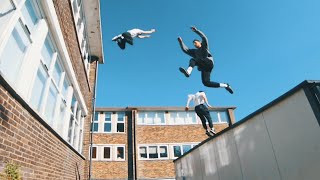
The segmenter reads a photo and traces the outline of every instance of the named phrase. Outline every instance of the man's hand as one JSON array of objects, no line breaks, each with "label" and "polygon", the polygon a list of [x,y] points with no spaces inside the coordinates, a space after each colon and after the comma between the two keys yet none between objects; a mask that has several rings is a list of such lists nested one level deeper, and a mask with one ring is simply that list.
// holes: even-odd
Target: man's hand
[{"label": "man's hand", "polygon": [[152,32],[156,32],[156,30],[154,29],[149,30]]},{"label": "man's hand", "polygon": [[193,26],[192,25],[191,30],[195,32],[197,30],[195,26]]},{"label": "man's hand", "polygon": [[187,107],[185,107],[185,111],[188,111],[190,109]]},{"label": "man's hand", "polygon": [[178,40],[181,44],[182,40],[182,39],[179,35]]}]

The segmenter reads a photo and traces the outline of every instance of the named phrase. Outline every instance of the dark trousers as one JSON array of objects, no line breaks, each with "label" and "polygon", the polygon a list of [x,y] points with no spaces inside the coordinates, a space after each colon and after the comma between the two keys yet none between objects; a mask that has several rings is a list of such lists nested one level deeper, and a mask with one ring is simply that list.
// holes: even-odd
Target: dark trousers
[{"label": "dark trousers", "polygon": [[123,35],[122,36],[125,38],[121,39],[120,38],[120,42],[119,40],[117,44],[118,44],[118,45],[121,49],[125,49],[125,47],[126,43],[130,43],[128,44],[133,45],[133,39],[130,33],[126,32],[121,34]]},{"label": "dark trousers", "polygon": [[216,82],[212,81],[210,81],[211,72],[212,72],[214,66],[212,61],[209,59],[200,60],[192,58],[191,58],[189,62],[189,66],[193,68],[196,66],[198,66],[198,70],[201,71],[201,75],[202,81],[203,84],[208,87],[212,87],[216,88],[220,87],[220,84]]},{"label": "dark trousers", "polygon": [[211,128],[213,128],[212,120],[210,114],[209,110],[208,110],[207,106],[206,106],[202,104],[195,106],[195,111],[196,113],[199,117],[200,118],[204,129],[207,130],[206,120],[207,121],[208,121],[210,129]]}]

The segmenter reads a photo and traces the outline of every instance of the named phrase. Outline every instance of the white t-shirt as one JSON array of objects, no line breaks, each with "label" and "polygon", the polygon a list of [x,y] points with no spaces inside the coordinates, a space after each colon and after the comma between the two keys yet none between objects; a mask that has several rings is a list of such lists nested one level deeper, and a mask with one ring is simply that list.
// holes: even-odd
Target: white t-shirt
[{"label": "white t-shirt", "polygon": [[135,29],[130,30],[126,31],[129,32],[131,34],[132,38],[133,38],[139,35],[143,34],[143,30],[135,28]]},{"label": "white t-shirt", "polygon": [[205,92],[197,92],[196,94],[192,94],[188,95],[189,99],[190,97],[192,101],[193,99],[194,105],[194,106],[201,105],[199,104],[204,104],[205,102],[203,97],[203,93]]}]

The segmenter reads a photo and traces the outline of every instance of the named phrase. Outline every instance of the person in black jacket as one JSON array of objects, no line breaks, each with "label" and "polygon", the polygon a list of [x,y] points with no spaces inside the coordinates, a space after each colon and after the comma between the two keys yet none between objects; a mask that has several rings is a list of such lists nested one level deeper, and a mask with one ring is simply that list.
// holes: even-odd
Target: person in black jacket
[{"label": "person in black jacket", "polygon": [[193,42],[195,49],[189,49],[183,42],[182,38],[178,36],[178,40],[182,51],[192,57],[189,62],[189,68],[185,69],[181,67],[178,69],[187,77],[189,77],[194,67],[197,66],[199,71],[201,71],[202,82],[205,86],[209,87],[218,88],[225,88],[229,93],[233,94],[233,91],[231,87],[228,83],[219,83],[211,81],[210,80],[210,76],[213,69],[214,65],[213,57],[209,51],[209,47],[207,38],[204,34],[204,33],[199,30],[195,27],[194,26],[190,28],[193,31],[201,37],[202,41],[195,39]]}]

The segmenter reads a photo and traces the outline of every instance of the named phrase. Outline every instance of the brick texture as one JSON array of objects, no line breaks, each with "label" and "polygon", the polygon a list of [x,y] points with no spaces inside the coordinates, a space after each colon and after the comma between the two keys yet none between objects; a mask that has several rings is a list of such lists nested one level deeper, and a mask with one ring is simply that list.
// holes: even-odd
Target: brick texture
[{"label": "brick texture", "polygon": [[73,180],[84,176],[83,172],[84,164],[84,160],[63,143],[27,111],[6,91],[3,86],[0,86],[0,135],[0,171],[2,171],[6,163],[7,162],[12,161],[19,165],[24,180],[31,179],[39,180],[48,179],[56,179]]},{"label": "brick texture", "polygon": [[54,5],[56,10],[60,25],[70,58],[78,81],[80,86],[81,91],[85,99],[89,115],[85,118],[84,123],[83,154],[87,159],[84,165],[84,177],[88,177],[89,171],[89,156],[90,134],[90,124],[92,116],[92,100],[94,91],[95,81],[95,73],[97,68],[95,63],[91,63],[89,77],[86,74],[82,56],[81,57],[81,52],[79,42],[78,44],[76,29],[74,25],[75,24],[72,11],[71,4],[70,0],[53,0]]}]

